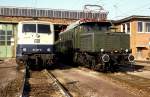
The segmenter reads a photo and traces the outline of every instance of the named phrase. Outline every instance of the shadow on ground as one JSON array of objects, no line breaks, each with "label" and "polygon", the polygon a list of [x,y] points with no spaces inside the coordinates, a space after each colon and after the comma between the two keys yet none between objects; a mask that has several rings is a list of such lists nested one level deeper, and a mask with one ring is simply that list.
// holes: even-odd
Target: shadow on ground
[{"label": "shadow on ground", "polygon": [[123,65],[118,65],[114,67],[112,68],[114,69],[110,68],[109,69],[107,68],[108,69],[103,71],[97,70],[95,70],[89,67],[86,67],[82,65],[83,66],[79,65],[70,63],[61,63],[57,62],[56,64],[50,64],[44,67],[40,67],[40,65],[38,66],[31,66],[30,68],[31,70],[40,71],[44,69],[53,70],[57,69],[62,70],[76,68],[82,67],[90,69],[94,71],[102,72],[107,73],[122,72],[127,73],[125,72],[129,72],[140,71],[144,69],[144,66],[135,64],[135,63],[131,65],[132,64],[127,65],[129,64]]}]

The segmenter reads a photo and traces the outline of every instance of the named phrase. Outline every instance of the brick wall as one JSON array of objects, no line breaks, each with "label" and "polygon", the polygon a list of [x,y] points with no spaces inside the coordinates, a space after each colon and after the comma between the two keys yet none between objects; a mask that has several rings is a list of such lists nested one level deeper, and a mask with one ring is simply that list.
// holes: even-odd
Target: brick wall
[{"label": "brick wall", "polygon": [[[130,46],[132,50],[132,54],[134,55],[136,59],[142,60],[146,60],[149,56],[150,50],[149,41],[150,43],[150,33],[138,33],[137,30],[137,21],[139,20],[131,20],[127,22],[130,22],[131,26],[130,41]],[[124,22],[120,23],[119,23],[115,25],[118,29],[116,30],[120,32],[121,30],[121,24],[126,23]],[[138,51],[138,50],[136,49],[140,49],[141,51],[140,55]]]}]

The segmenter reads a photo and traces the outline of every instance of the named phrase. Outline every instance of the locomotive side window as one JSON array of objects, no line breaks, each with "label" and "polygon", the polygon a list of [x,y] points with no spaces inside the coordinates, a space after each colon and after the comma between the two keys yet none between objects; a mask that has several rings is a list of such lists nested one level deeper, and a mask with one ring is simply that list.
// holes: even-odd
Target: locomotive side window
[{"label": "locomotive side window", "polygon": [[23,24],[23,33],[30,33],[28,32],[36,33],[36,24]]},{"label": "locomotive side window", "polygon": [[38,33],[51,33],[50,26],[51,25],[38,24]]}]

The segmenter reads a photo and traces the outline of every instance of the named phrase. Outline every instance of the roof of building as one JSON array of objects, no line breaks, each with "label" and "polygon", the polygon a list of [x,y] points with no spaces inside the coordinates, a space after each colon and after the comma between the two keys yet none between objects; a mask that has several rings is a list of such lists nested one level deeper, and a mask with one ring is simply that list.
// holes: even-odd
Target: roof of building
[{"label": "roof of building", "polygon": [[56,18],[70,19],[74,19],[76,20],[84,18],[90,18],[95,19],[99,18],[97,19],[103,19],[101,20],[107,19],[107,16],[108,12],[104,11],[92,11],[76,10],[72,10],[56,9],[48,9],[36,8],[32,8],[16,7],[8,7],[0,6],[0,16],[12,16],[10,17],[14,16],[29,17],[41,17]]},{"label": "roof of building", "polygon": [[141,19],[150,20],[150,16],[143,16],[137,15],[133,15],[119,20],[112,20],[113,23],[120,23],[130,21],[134,19]]}]

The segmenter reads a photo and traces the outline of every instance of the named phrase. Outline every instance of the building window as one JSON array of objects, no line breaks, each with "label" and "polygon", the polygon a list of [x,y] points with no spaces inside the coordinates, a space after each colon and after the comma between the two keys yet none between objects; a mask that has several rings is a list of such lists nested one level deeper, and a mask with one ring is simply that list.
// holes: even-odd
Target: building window
[{"label": "building window", "polygon": [[13,25],[9,24],[0,24],[0,46],[9,45],[11,45],[11,40],[13,37]]},{"label": "building window", "polygon": [[143,22],[138,22],[138,32],[142,32],[143,30]]},{"label": "building window", "polygon": [[122,24],[122,32],[125,32],[125,24]]},{"label": "building window", "polygon": [[130,34],[130,23],[129,22],[127,23],[122,24],[122,27],[121,30],[122,28],[121,32],[124,32]]},{"label": "building window", "polygon": [[145,25],[145,32],[150,32],[150,22],[146,22]]},{"label": "building window", "polygon": [[129,33],[130,33],[130,23],[126,23],[126,28],[127,26],[126,32]]}]

